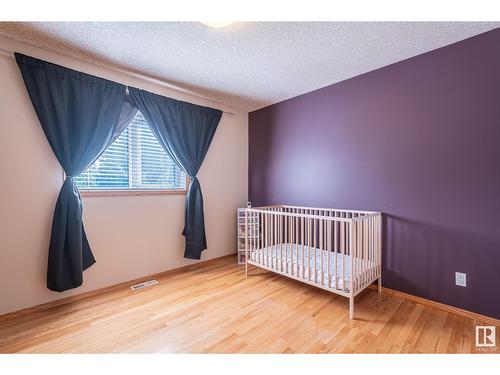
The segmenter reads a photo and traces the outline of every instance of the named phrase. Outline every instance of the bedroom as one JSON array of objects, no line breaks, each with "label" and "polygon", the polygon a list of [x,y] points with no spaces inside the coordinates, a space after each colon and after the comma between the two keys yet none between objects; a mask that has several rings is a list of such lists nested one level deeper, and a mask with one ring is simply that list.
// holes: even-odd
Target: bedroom
[{"label": "bedroom", "polygon": [[435,9],[414,19],[401,15],[378,22],[361,12],[358,18],[323,18],[259,20],[235,14],[205,18],[240,20],[232,22],[203,22],[200,15],[168,20],[135,18],[79,19],[61,13],[56,21],[50,17],[8,17],[0,23],[0,118],[3,134],[0,140],[1,199],[0,224],[0,353],[70,353],[353,354],[351,362],[368,354],[493,354],[496,359],[500,325],[500,238],[499,234],[500,48],[500,23],[490,17],[473,19],[454,14],[448,19]]}]

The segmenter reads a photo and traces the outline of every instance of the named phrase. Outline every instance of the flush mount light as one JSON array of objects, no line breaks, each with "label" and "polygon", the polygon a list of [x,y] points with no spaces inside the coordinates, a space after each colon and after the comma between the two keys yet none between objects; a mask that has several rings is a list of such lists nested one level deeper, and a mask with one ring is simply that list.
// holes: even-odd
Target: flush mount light
[{"label": "flush mount light", "polygon": [[235,22],[214,21],[204,22],[202,21],[201,23],[208,27],[215,28],[224,28],[229,26]]}]

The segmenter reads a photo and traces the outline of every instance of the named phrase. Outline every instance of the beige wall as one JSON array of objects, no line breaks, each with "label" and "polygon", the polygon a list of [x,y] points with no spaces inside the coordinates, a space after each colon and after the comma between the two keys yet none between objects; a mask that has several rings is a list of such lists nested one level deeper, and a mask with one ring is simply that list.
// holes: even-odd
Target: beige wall
[{"label": "beige wall", "polygon": [[[84,283],[82,287],[62,293],[49,291],[45,285],[49,236],[54,205],[62,182],[62,172],[45,138],[28,97],[14,58],[0,54],[0,314],[84,292],[196,262],[183,258],[183,239],[182,235],[185,195],[111,197],[84,197],[84,223],[97,263],[84,272]],[[235,212],[237,207],[245,205],[247,198],[247,113],[169,89],[142,79],[37,49],[0,37],[0,48],[14,50],[95,75],[178,99],[235,112],[234,116],[223,115],[214,139],[198,176],[203,189],[208,243],[208,249],[203,252],[202,259],[208,259],[235,252]]]}]

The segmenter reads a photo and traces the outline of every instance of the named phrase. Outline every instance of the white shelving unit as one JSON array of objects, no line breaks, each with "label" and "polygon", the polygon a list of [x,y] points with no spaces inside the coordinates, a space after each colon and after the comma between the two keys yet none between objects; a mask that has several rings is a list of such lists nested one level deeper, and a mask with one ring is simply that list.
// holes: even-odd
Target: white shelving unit
[{"label": "white shelving unit", "polygon": [[[238,251],[238,264],[244,264],[246,260],[245,257],[245,208],[238,208],[237,213],[237,219]],[[259,222],[258,218],[255,218],[255,222],[250,222],[251,218],[246,219],[249,220],[248,225],[249,223],[248,239],[255,238],[259,236]]]}]

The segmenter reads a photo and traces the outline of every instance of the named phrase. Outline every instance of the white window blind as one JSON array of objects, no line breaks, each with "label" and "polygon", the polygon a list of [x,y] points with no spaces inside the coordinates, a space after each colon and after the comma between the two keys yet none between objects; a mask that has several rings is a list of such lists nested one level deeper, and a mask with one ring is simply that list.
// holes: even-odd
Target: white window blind
[{"label": "white window blind", "polygon": [[142,114],[138,112],[134,119],[120,135],[86,171],[75,178],[78,187],[83,190],[176,190],[184,190],[186,182],[185,174],[166,153],[159,143]]}]

